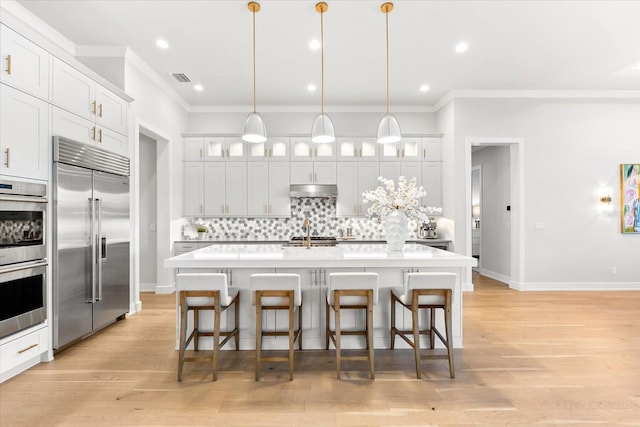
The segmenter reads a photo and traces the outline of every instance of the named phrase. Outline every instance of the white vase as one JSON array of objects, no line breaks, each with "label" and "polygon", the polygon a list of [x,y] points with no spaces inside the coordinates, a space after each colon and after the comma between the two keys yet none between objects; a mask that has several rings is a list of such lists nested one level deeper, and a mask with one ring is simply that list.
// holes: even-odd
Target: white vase
[{"label": "white vase", "polygon": [[394,211],[385,218],[384,225],[386,242],[387,242],[389,250],[394,251],[402,251],[407,238],[408,230],[408,219],[405,214],[399,211]]}]

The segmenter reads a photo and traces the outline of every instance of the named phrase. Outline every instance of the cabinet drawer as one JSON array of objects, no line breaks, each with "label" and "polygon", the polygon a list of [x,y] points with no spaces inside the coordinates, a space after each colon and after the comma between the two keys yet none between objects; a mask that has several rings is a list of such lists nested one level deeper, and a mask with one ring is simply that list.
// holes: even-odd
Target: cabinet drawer
[{"label": "cabinet drawer", "polygon": [[5,372],[47,351],[48,351],[48,328],[45,327],[0,346],[0,365],[3,372]]},{"label": "cabinet drawer", "polygon": [[176,243],[175,246],[175,251],[176,255],[178,255],[190,252],[198,249],[201,247],[199,243]]}]

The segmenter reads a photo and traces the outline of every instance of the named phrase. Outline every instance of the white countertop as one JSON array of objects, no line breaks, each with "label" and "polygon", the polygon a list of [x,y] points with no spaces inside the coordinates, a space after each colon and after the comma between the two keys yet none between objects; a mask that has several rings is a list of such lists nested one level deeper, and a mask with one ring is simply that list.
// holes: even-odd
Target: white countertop
[{"label": "white countertop", "polygon": [[273,267],[277,268],[340,267],[471,267],[477,265],[477,259],[423,245],[412,243],[406,244],[402,252],[389,251],[386,244],[365,243],[367,244],[353,243],[346,245],[338,245],[334,247],[314,247],[310,249],[298,247],[284,247],[280,244],[214,244],[198,250],[164,260],[164,267],[171,268],[255,268]]}]

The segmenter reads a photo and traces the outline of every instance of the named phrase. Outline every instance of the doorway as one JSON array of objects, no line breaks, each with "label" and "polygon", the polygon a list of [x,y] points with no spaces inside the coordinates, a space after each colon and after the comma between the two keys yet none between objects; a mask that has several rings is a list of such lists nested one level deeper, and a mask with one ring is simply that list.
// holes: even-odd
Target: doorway
[{"label": "doorway", "polygon": [[157,155],[156,145],[157,141],[141,133],[139,137],[139,193],[138,197],[139,203],[139,232],[140,240],[139,249],[141,254],[145,254],[140,260],[140,291],[154,291],[157,284],[157,169],[156,161]]},{"label": "doorway", "polygon": [[[472,257],[476,258],[478,262],[478,267],[473,267],[473,271],[481,272],[482,266],[481,264],[482,260],[481,254],[482,246],[482,239],[481,216],[483,211],[482,206],[482,165],[477,165],[472,167],[471,199],[472,217],[471,227],[472,245]],[[472,165],[474,163],[472,157]]]},{"label": "doorway", "polygon": [[[482,167],[482,186],[480,192],[482,196],[482,205],[479,211],[481,236],[479,252],[481,263],[479,267],[480,273],[508,284],[510,288],[520,289],[524,281],[524,189],[523,185],[524,167],[523,146],[524,142],[522,138],[465,138],[465,169],[467,178],[466,217],[467,226],[465,227],[469,232],[467,240],[467,253],[473,254],[473,230],[474,222],[472,197],[473,179],[473,153],[484,147],[501,147],[503,158],[502,163],[505,169],[496,171],[497,182],[493,183],[488,182],[487,168]],[[490,270],[488,263],[487,246],[490,242],[492,235],[487,228],[490,224],[488,215],[494,216],[499,227],[507,230],[506,237],[507,243],[501,245],[507,253],[502,253],[501,260],[508,265],[500,269],[505,272]],[[486,189],[504,181],[508,184],[507,197],[490,203]],[[504,189],[498,189],[497,193],[504,193]]]}]

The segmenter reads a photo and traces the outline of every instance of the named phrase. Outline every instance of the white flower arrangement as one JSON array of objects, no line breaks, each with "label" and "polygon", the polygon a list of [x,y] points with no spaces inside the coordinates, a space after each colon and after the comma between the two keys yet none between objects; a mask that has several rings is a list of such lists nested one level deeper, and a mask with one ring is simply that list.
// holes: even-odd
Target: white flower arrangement
[{"label": "white flower arrangement", "polygon": [[424,197],[426,194],[422,186],[417,187],[416,178],[411,178],[408,182],[404,176],[399,177],[397,189],[393,180],[379,176],[378,180],[380,184],[375,190],[367,191],[363,193],[363,204],[372,203],[367,211],[368,217],[377,217],[382,219],[395,211],[399,211],[405,214],[409,218],[421,221],[427,220],[429,216],[441,213],[443,208],[435,207],[424,207],[420,206],[420,198]]}]

